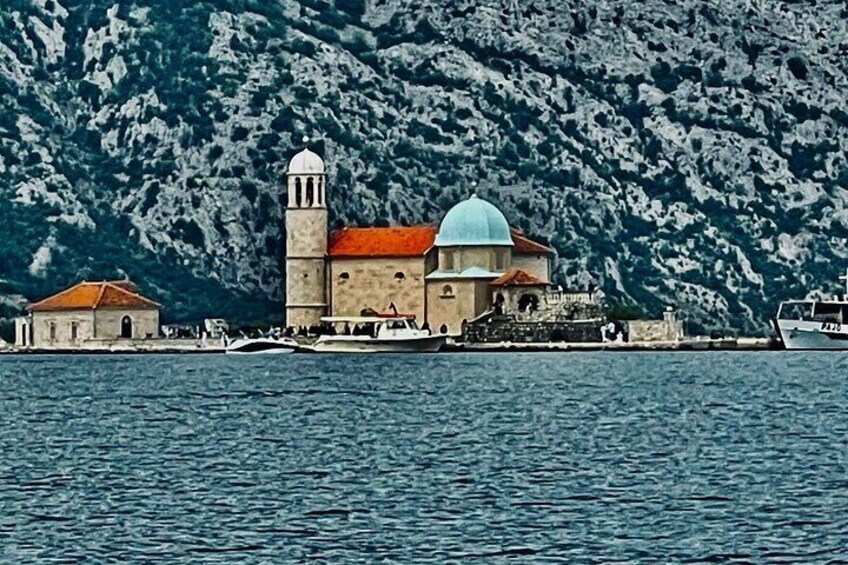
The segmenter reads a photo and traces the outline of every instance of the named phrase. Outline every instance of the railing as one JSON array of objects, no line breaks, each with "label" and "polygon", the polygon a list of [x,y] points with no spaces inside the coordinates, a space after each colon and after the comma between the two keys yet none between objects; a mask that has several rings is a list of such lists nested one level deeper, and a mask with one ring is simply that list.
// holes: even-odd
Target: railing
[{"label": "railing", "polygon": [[594,304],[594,300],[593,293],[585,291],[548,290],[545,294],[545,299],[548,304],[571,303],[590,304]]}]

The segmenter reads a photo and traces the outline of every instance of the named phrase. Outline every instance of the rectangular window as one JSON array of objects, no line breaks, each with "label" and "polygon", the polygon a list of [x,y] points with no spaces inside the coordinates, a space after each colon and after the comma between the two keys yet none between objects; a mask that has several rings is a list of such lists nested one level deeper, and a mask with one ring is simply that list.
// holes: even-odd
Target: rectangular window
[{"label": "rectangular window", "polygon": [[50,341],[55,341],[56,339],[56,326],[55,322],[50,322],[49,325],[49,337]]},{"label": "rectangular window", "polygon": [[77,340],[78,338],[78,323],[76,322],[71,322],[70,328],[70,332],[71,340]]},{"label": "rectangular window", "polygon": [[495,251],[495,270],[500,271],[506,270],[507,266],[507,250],[499,249]]},{"label": "rectangular window", "polygon": [[441,268],[441,270],[446,271],[453,271],[455,267],[454,256],[454,250],[449,250],[444,253],[445,264]]}]

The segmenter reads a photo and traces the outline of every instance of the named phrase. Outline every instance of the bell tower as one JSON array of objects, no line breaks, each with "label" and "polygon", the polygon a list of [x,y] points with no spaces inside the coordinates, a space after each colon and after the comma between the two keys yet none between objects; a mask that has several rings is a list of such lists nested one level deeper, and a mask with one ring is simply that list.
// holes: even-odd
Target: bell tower
[{"label": "bell tower", "polygon": [[[324,162],[318,155],[306,148],[291,159],[287,173],[287,204],[285,216],[286,238],[286,325],[296,327],[304,326],[308,327],[319,323],[321,317],[327,313],[326,281],[327,219],[325,173]],[[304,143],[308,143],[308,138],[304,138]]]}]

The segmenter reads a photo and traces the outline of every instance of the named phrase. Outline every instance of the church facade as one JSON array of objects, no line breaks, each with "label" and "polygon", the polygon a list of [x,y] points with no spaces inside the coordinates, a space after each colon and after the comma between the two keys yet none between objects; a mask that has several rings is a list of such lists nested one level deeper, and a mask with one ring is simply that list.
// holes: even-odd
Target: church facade
[{"label": "church facade", "polygon": [[444,326],[451,335],[460,333],[463,321],[470,321],[491,310],[496,302],[503,299],[496,282],[504,277],[529,275],[544,285],[549,284],[553,251],[510,227],[502,212],[491,203],[474,195],[456,204],[444,217],[438,226],[367,228],[347,227],[328,234],[326,173],[323,160],[308,148],[291,158],[287,174],[286,241],[286,325],[296,328],[318,325],[322,316],[359,316],[364,310],[385,311],[392,305],[402,314],[414,314],[419,324],[426,322],[435,331]]}]

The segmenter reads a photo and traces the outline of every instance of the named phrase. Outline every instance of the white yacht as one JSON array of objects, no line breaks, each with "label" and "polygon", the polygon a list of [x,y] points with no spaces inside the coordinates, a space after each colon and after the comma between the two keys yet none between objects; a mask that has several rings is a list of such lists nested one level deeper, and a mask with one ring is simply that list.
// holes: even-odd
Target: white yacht
[{"label": "white yacht", "polygon": [[846,294],[841,298],[835,297],[831,300],[802,300],[781,302],[775,320],[776,329],[785,349],[807,349],[811,350],[838,349],[848,349],[848,299],[848,272],[839,279],[846,280]]},{"label": "white yacht", "polygon": [[293,339],[288,337],[264,336],[263,337],[253,338],[244,337],[236,339],[226,345],[225,352],[228,354],[281,354],[292,353],[300,347],[298,343]]},{"label": "white yacht", "polygon": [[[383,316],[362,317],[322,317],[321,322],[332,325],[337,331],[334,335],[322,335],[310,346],[304,348],[305,350],[322,353],[328,352],[339,353],[422,353],[439,351],[446,341],[446,335],[433,334],[428,330],[419,329],[413,317],[399,315]],[[338,331],[339,326],[343,329]]]}]

